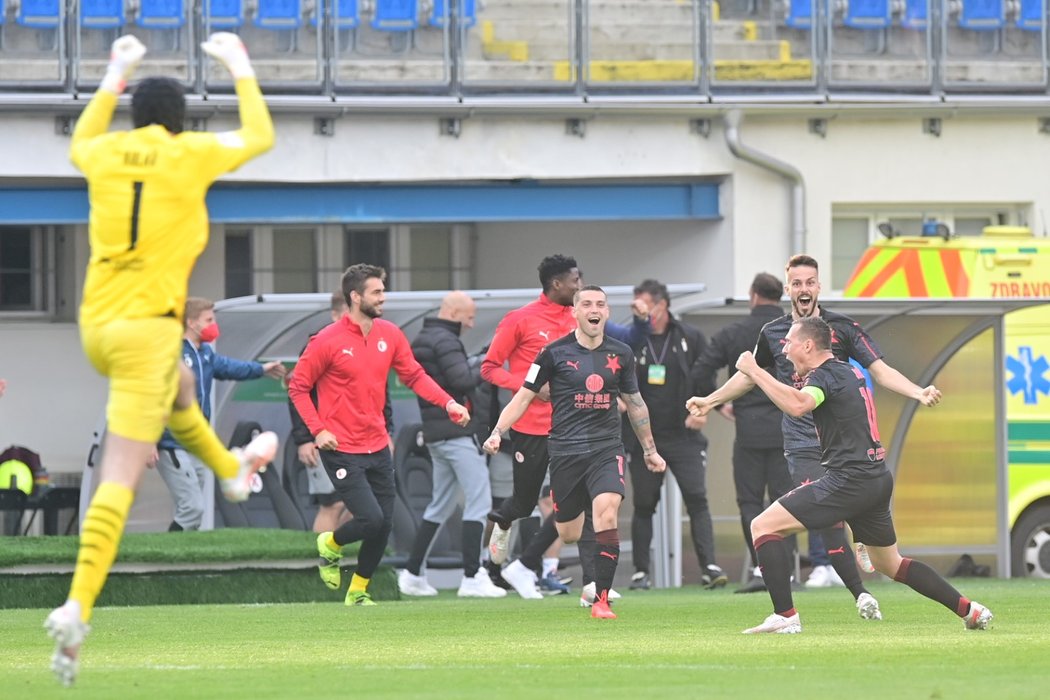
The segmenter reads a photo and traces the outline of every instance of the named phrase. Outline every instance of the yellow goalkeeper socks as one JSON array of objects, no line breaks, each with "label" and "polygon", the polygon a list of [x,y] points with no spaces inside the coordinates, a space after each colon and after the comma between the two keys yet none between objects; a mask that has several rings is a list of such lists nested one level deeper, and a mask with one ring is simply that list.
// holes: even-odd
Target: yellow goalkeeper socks
[{"label": "yellow goalkeeper socks", "polygon": [[349,588],[349,592],[365,592],[369,583],[370,579],[362,577],[355,573],[352,578]]},{"label": "yellow goalkeeper socks", "polygon": [[123,485],[111,482],[103,482],[98,488],[87,511],[81,531],[79,552],[68,598],[80,604],[82,621],[86,623],[90,620],[95,602],[103,587],[115,557],[134,495],[133,491]]},{"label": "yellow goalkeeper socks", "polygon": [[239,459],[221,443],[198,406],[195,402],[190,408],[173,410],[168,423],[168,427],[176,441],[189,452],[197,457],[216,473],[219,478],[228,479],[237,476],[240,466]]}]

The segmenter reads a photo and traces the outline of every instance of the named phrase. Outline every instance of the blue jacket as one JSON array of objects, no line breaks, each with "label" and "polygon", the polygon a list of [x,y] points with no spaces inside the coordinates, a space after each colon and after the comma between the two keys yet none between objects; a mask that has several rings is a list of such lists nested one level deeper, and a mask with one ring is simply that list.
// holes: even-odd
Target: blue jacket
[{"label": "blue jacket", "polygon": [[[198,350],[189,340],[183,339],[182,360],[193,372],[197,379],[196,388],[196,397],[204,415],[210,422],[211,404],[210,398],[213,380],[243,380],[259,378],[264,374],[263,366],[258,362],[237,360],[216,353],[211,344],[203,343]],[[180,447],[167,428],[157,446],[162,449],[174,449]]]}]

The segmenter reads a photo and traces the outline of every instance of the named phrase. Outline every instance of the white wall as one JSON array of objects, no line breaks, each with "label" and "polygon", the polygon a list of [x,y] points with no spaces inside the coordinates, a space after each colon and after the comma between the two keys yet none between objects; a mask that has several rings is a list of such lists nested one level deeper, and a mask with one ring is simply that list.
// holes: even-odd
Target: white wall
[{"label": "white wall", "polygon": [[[564,119],[484,116],[464,120],[460,139],[439,135],[437,118],[358,116],[339,118],[333,138],[314,136],[311,116],[276,116],[278,143],[273,152],[247,165],[230,179],[282,182],[368,182],[505,179],[518,177],[588,181],[657,178],[720,178],[722,221],[483,224],[477,226],[477,287],[538,286],[535,267],[543,256],[559,252],[576,256],[589,280],[601,284],[632,284],[649,275],[670,282],[706,282],[711,297],[743,295],[757,270],[779,274],[790,251],[789,185],[783,178],[731,156],[717,120],[708,139],[689,132],[687,117],[600,115],[588,122],[585,138],[566,135]],[[1042,212],[1050,211],[1050,137],[1037,132],[1036,117],[1005,113],[947,118],[940,138],[922,133],[920,114],[889,111],[876,117],[795,110],[780,115],[746,115],[740,132],[743,143],[798,168],[806,179],[807,251],[823,261],[829,259],[832,207],[841,204],[928,204],[983,203],[1021,207],[1040,231]],[[50,470],[79,470],[104,399],[104,385],[83,359],[74,325],[1,320],[0,325],[0,374],[11,382],[8,395],[0,401],[0,443],[20,442],[41,451]],[[20,183],[76,177],[67,159],[69,138],[55,135],[51,116],[0,113],[0,178]],[[220,298],[223,293],[223,246],[216,229],[190,283],[191,294]],[[826,139],[808,132],[807,119],[830,116]],[[210,130],[234,127],[236,121],[226,116],[211,121]],[[77,246],[78,271],[86,261],[81,228]]]}]

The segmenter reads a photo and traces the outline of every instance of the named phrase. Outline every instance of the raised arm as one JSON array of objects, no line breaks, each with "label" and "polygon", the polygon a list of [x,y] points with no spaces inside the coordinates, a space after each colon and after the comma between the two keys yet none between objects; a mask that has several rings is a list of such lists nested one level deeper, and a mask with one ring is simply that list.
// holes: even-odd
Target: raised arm
[{"label": "raised arm", "polygon": [[111,46],[110,60],[104,77],[98,89],[77,121],[72,135],[70,156],[74,164],[83,172],[90,164],[90,155],[88,145],[93,138],[107,132],[117,105],[119,95],[123,93],[127,80],[132,74],[146,52],[146,48],[135,36],[126,35],[118,38]]},{"label": "raised arm", "polygon": [[698,417],[705,415],[718,406],[729,402],[750,391],[757,384],[754,380],[741,371],[731,376],[722,386],[707,396],[694,396],[687,400],[686,407],[691,414]]},{"label": "raised arm", "polygon": [[771,399],[776,406],[789,415],[799,417],[812,411],[817,405],[816,399],[810,394],[783,383],[779,381],[758,365],[752,353],[748,351],[741,354],[735,366],[739,371],[735,376],[747,376]]},{"label": "raised arm", "polygon": [[924,388],[917,385],[910,380],[897,370],[889,365],[883,359],[877,359],[867,367],[872,377],[879,385],[908,398],[916,400],[928,407],[936,406],[940,401],[942,394],[935,386],[931,385]]}]

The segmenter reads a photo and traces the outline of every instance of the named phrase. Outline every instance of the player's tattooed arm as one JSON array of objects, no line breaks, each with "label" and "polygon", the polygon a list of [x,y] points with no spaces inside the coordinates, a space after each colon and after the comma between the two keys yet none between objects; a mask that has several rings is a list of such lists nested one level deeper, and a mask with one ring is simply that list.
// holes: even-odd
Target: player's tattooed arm
[{"label": "player's tattooed arm", "polygon": [[639,439],[645,455],[656,451],[655,444],[652,438],[649,414],[648,409],[640,393],[623,394],[622,396],[631,425]]},{"label": "player's tattooed arm", "polygon": [[622,397],[627,407],[627,413],[634,431],[642,448],[643,456],[647,468],[654,473],[659,473],[665,471],[666,467],[665,461],[658,453],[652,434],[648,409],[639,392],[630,394],[623,394]]}]

